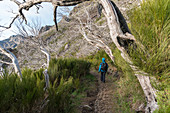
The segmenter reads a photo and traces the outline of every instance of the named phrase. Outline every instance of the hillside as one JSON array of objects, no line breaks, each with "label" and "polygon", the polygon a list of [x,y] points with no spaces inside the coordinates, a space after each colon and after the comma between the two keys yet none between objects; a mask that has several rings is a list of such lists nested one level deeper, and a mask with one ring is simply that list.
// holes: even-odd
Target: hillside
[{"label": "hillside", "polygon": [[[56,31],[54,26],[50,28],[46,29],[44,26],[45,30],[40,34],[40,36],[44,41],[48,42],[48,45],[52,51],[50,51],[50,53],[53,58],[56,57],[74,57],[78,58],[83,57],[94,54],[98,51],[98,49],[87,42],[79,31],[80,23],[78,20],[77,15],[79,15],[79,18],[83,20],[82,21],[86,22],[86,12],[84,12],[84,7],[87,6],[89,11],[89,16],[90,14],[92,19],[91,21],[97,26],[104,26],[106,27],[100,29],[96,28],[93,29],[95,33],[97,33],[101,35],[103,40],[108,44],[109,44],[113,43],[109,37],[109,30],[107,26],[106,25],[106,19],[103,14],[100,16],[98,12],[98,4],[95,2],[87,2],[78,5],[74,7],[69,16],[68,18],[64,16],[60,22],[58,23],[59,31]],[[20,63],[21,67],[25,67],[34,68],[36,69],[41,67],[44,62],[46,61],[45,58],[44,54],[40,51],[35,49],[31,49],[34,44],[28,43],[27,44],[20,44],[17,48],[19,56],[18,59]],[[129,8],[138,3],[141,0],[137,1],[133,2],[134,1],[123,0],[125,1],[116,1],[120,9],[125,15],[128,10],[130,10]],[[29,46],[26,46],[27,50],[26,48],[25,50],[25,45]],[[37,59],[41,59],[42,60],[37,60]],[[33,48],[37,48],[35,47],[33,47]]]}]

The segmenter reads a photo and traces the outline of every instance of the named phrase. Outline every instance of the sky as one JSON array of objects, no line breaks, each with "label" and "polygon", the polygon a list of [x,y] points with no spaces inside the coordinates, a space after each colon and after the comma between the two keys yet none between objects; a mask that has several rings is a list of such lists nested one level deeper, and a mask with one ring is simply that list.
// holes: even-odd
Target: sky
[{"label": "sky", "polygon": [[[28,23],[31,20],[36,18],[37,19],[41,21],[42,26],[49,25],[54,25],[53,18],[53,7],[51,3],[43,3],[41,4],[43,8],[40,8],[39,12],[37,15],[37,11],[35,6],[33,7],[28,11],[23,11],[24,14],[27,19]],[[11,13],[11,12],[18,13],[17,10],[18,12],[18,7],[15,3],[10,1],[11,0],[3,0],[5,1],[0,1],[0,25],[7,26],[9,25],[12,19],[13,16],[14,18],[16,14]],[[16,35],[17,34],[13,32],[16,28],[14,23],[11,28],[2,32],[3,33],[0,33],[0,40],[3,40],[8,38],[12,35]],[[0,28],[0,32],[2,30],[2,28]],[[17,1],[21,1],[23,0],[19,0]]]}]

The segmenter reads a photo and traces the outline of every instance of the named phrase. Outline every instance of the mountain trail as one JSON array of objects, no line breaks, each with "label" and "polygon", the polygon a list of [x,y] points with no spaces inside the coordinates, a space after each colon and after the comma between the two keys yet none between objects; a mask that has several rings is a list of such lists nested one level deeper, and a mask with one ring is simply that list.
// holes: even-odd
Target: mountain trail
[{"label": "mountain trail", "polygon": [[108,77],[111,76],[106,74],[106,82],[104,83],[100,81],[100,75],[101,77],[100,73],[94,72],[89,72],[97,78],[97,82],[96,84],[97,88],[97,92],[96,95],[94,95],[95,100],[94,98],[93,102],[91,102],[93,106],[89,105],[92,109],[91,111],[82,110],[82,113],[114,113],[114,100],[113,102],[114,96],[114,88],[115,86],[113,80],[112,80]]}]

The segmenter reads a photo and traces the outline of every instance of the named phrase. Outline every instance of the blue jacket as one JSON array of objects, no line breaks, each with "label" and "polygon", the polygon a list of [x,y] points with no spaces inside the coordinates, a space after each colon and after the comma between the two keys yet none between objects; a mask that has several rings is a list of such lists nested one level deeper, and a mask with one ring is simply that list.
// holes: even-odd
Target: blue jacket
[{"label": "blue jacket", "polygon": [[101,67],[103,63],[106,63],[107,64],[107,68],[108,70],[108,65],[105,61],[105,58],[102,58],[102,63],[100,63],[98,72],[101,72],[99,71],[104,72],[108,72],[104,70],[101,70]]}]

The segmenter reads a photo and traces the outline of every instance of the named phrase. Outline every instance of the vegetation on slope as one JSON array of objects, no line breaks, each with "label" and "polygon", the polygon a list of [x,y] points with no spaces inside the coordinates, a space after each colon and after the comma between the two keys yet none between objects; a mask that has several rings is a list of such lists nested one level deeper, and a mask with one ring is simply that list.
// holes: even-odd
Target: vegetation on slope
[{"label": "vegetation on slope", "polygon": [[43,68],[35,72],[30,69],[26,69],[22,72],[23,76],[23,80],[21,82],[19,78],[16,74],[10,75],[5,75],[3,79],[0,79],[0,112],[4,113],[5,112],[11,112],[15,113],[22,112],[30,113],[40,112],[49,113],[54,112],[58,113],[59,112],[65,113],[72,112],[72,104],[71,96],[74,91],[79,88],[79,78],[82,76],[87,74],[91,65],[87,62],[82,60],[74,59],[53,59],[50,61],[49,72],[51,74],[50,79],[50,86],[47,92],[43,90],[45,83],[43,72]]},{"label": "vegetation on slope", "polygon": [[169,81],[170,81],[169,77],[170,67],[169,69],[170,64],[169,60],[170,58],[169,49],[170,37],[169,39],[170,31],[170,8],[169,3],[170,5],[170,0],[145,0],[141,5],[141,6],[134,9],[132,11],[130,14],[131,26],[132,33],[134,34],[136,38],[143,46],[143,47],[137,45],[137,49],[131,51],[131,55],[135,64],[143,70],[149,73],[151,77],[152,75],[156,78],[152,83],[153,86],[160,91],[157,95],[158,95],[158,103],[160,107],[158,112],[167,112],[168,108],[170,108],[170,103],[168,102],[168,98],[170,98],[170,88]]},{"label": "vegetation on slope", "polygon": [[44,70],[40,69],[39,71],[33,72],[33,71],[29,69],[25,69],[22,73],[23,74],[23,78],[21,82],[20,79],[16,74],[10,75],[8,75],[6,74],[3,79],[0,79],[0,111],[1,113],[10,112],[22,112],[34,111],[33,108],[36,108],[42,99],[43,98],[44,90],[43,92],[44,83],[42,71]]}]

